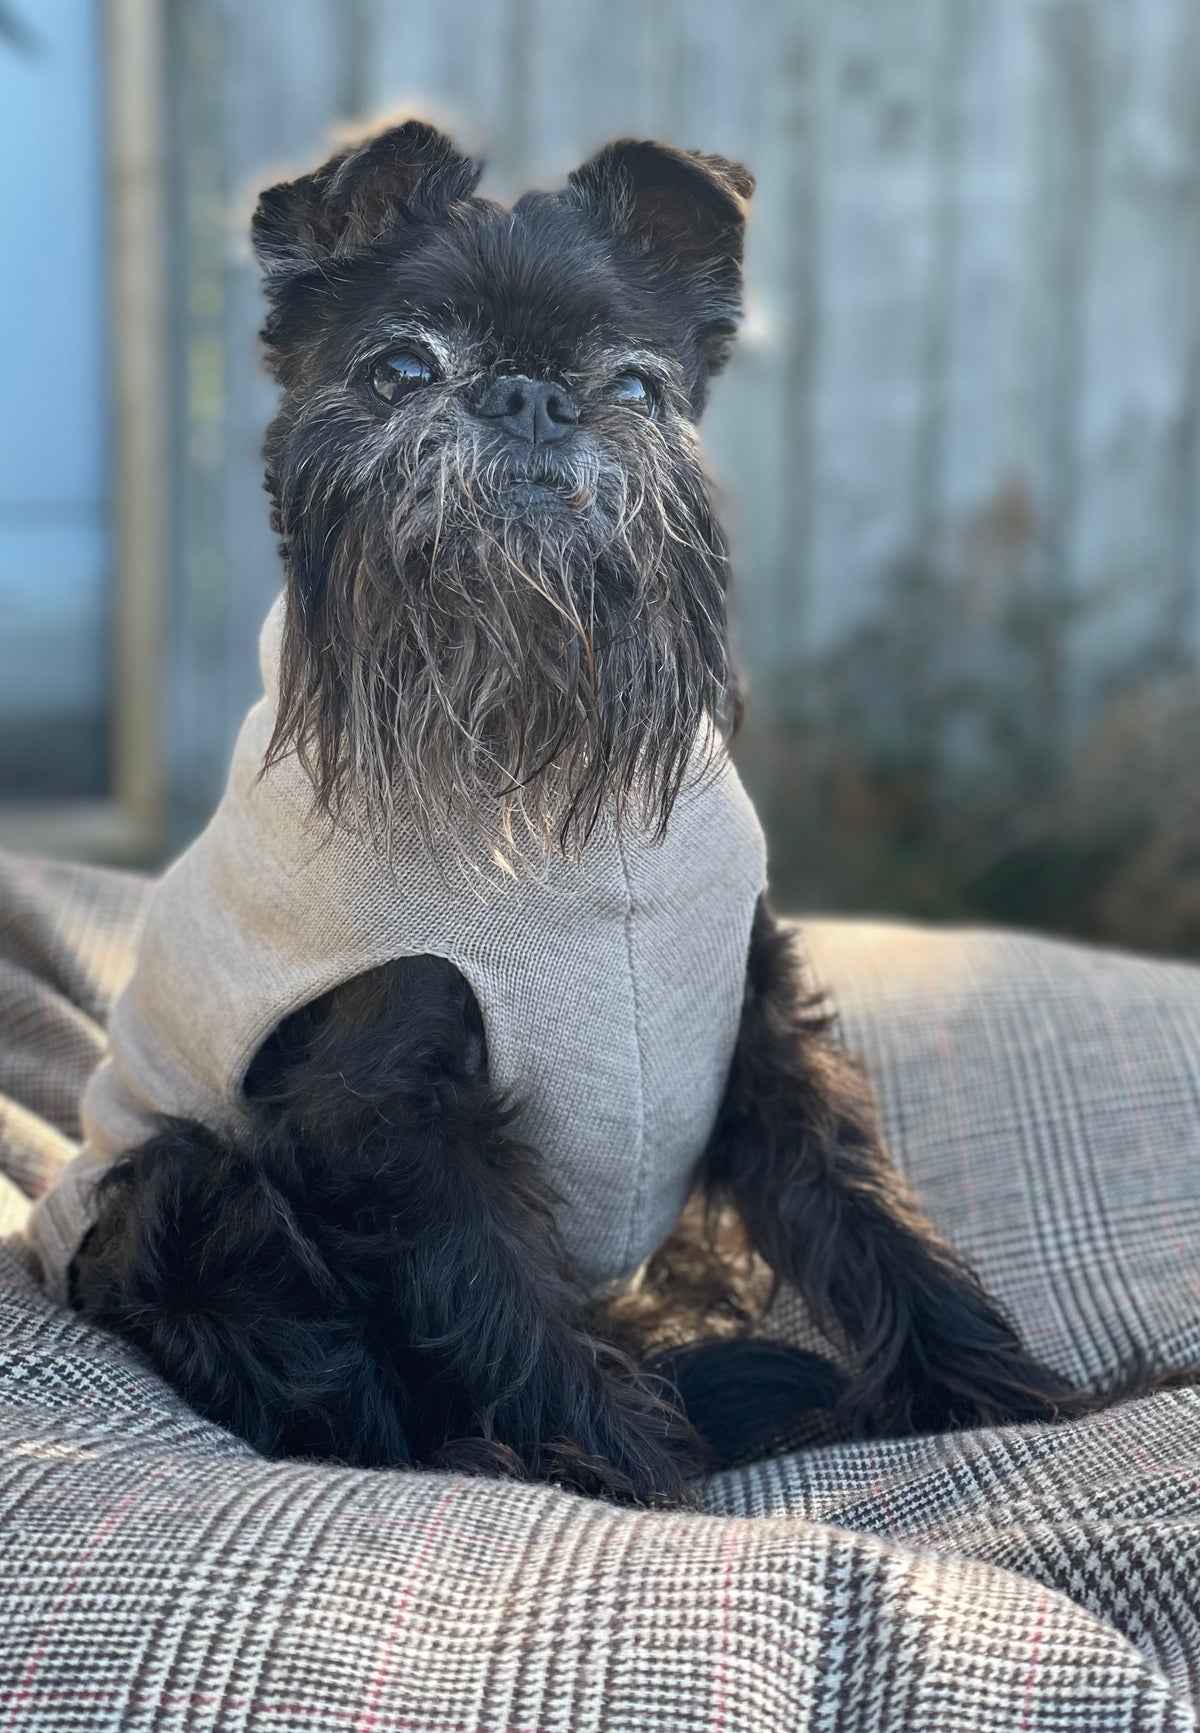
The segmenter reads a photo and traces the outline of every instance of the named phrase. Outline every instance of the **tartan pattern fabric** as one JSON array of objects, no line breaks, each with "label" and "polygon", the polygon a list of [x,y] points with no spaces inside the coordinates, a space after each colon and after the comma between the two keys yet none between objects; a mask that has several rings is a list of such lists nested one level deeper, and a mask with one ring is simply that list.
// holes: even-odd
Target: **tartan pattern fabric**
[{"label": "tartan pattern fabric", "polygon": [[[1165,1392],[1071,1424],[807,1451],[712,1479],[697,1514],[622,1512],[545,1488],[265,1461],[194,1415],[132,1354],[48,1303],[24,1271],[15,1238],[0,1256],[0,1729],[410,1730],[416,1733],[722,1733],[1054,1730],[1117,1733],[1194,1728],[1200,1684],[1200,1391]],[[1138,1346],[1185,1365],[1200,1355],[1200,971],[1007,935],[937,933],[890,925],[815,923],[808,948],[880,1090],[892,1144],[942,1226],[971,1254],[1041,1353],[1075,1375],[1103,1376]],[[0,860],[0,1183],[8,1225],[73,1148],[79,1087],[102,1047],[102,1011],[127,969],[142,894],[139,881],[115,873]],[[771,1325],[801,1334],[805,1323],[785,1300]]]}]

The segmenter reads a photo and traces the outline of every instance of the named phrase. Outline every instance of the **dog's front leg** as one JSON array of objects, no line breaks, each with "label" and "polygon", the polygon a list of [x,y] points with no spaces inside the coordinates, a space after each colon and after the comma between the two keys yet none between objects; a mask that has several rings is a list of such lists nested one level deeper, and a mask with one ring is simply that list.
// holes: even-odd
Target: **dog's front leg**
[{"label": "dog's front leg", "polygon": [[704,1168],[708,1188],[736,1205],[755,1245],[779,1278],[799,1291],[819,1324],[851,1348],[856,1372],[839,1407],[843,1418],[856,1432],[903,1433],[977,1423],[1054,1416],[1073,1405],[1070,1387],[1031,1358],[977,1280],[922,1214],[882,1146],[868,1090],[854,1067],[828,1037],[825,1018],[807,1005],[789,933],[760,902],[753,927],[743,1017],[725,1098]]},{"label": "dog's front leg", "polygon": [[100,1216],[73,1272],[78,1303],[94,1320],[136,1341],[193,1405],[270,1454],[304,1454],[375,1466],[425,1464],[473,1472],[525,1475],[620,1499],[669,1504],[685,1498],[691,1434],[655,1382],[587,1327],[588,1299],[566,1267],[535,1158],[509,1134],[510,1112],[488,1085],[482,1023],[468,984],[449,964],[427,957],[402,960],[351,982],[289,1019],[258,1056],[247,1083],[260,1135],[241,1149],[180,1121],[118,1163],[102,1186]]}]

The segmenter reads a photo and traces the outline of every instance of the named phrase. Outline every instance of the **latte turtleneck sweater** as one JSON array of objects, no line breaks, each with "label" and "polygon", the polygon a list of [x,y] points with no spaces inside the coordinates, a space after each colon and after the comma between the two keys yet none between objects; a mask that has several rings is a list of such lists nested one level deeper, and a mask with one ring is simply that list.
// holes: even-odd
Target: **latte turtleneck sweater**
[{"label": "latte turtleneck sweater", "polygon": [[258,1047],[289,1013],[357,974],[409,954],[448,958],[470,982],[483,1014],[491,1080],[519,1107],[513,1134],[539,1151],[550,1183],[561,1199],[559,1229],[583,1279],[596,1286],[631,1271],[666,1237],[678,1218],[717,1113],[737,1034],[753,909],[765,882],[765,848],[758,820],[733,766],[724,758],[683,788],[663,836],[602,821],[576,861],[555,853],[538,875],[471,874],[455,856],[438,862],[417,833],[400,824],[385,850],[357,831],[314,818],[312,785],[294,754],[260,775],[273,725],[283,597],[264,625],[260,647],[265,693],[241,728],[225,793],[209,825],[150,892],[132,976],[112,1007],[108,1053],[84,1092],[82,1151],[32,1213],[29,1229],[51,1292],[65,1300],[68,1266],[93,1218],[91,1191],[102,1166],[152,1135],[161,1114],[193,1118],[234,1138],[248,1129],[243,1082]]}]

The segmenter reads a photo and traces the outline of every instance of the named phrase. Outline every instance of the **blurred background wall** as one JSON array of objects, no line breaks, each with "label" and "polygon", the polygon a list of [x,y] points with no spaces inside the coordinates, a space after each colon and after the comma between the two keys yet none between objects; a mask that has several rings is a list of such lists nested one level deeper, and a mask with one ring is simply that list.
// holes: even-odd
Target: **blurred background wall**
[{"label": "blurred background wall", "polygon": [[[336,125],[410,102],[445,118],[488,154],[491,192],[553,183],[604,138],[628,131],[740,156],[759,176],[749,249],[750,319],[738,359],[715,393],[706,438],[735,539],[738,628],[753,701],[738,755],[767,820],[779,903],[1018,922],[1140,946],[1200,952],[1200,5],[1182,0],[431,0],[2,0],[0,138],[19,175],[51,135],[64,161],[36,210],[3,207],[3,314],[62,222],[62,180],[86,165],[44,120],[56,64],[86,65],[98,91],[114,19],[158,18],[165,335],[160,380],[166,501],[155,732],[161,755],[160,852],[193,834],[219,793],[235,728],[256,687],[255,633],[279,581],[260,481],[259,444],[273,401],[255,355],[260,299],[244,233],[252,191],[282,167],[310,162]],[[52,753],[36,766],[38,660],[103,641],[94,587],[51,584],[2,538],[36,495],[53,519],[62,451],[29,447],[20,396],[7,402],[0,456],[0,759],[52,797]],[[76,326],[59,324],[33,346],[53,425],[104,400]],[[107,100],[78,129],[93,154],[127,98],[109,63]],[[78,285],[91,267],[73,256],[54,265]],[[2,97],[43,80],[24,108]]]}]

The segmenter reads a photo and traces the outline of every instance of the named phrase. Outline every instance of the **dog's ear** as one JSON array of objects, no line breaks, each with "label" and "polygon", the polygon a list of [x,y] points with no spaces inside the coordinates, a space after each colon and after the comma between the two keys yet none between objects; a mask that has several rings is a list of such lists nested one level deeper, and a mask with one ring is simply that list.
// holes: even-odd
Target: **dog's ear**
[{"label": "dog's ear", "polygon": [[755,183],[749,169],[721,156],[681,150],[651,141],[622,140],[609,144],[571,174],[568,182],[576,201],[596,215],[610,230],[630,236],[648,253],[739,297],[746,211]]},{"label": "dog's ear", "polygon": [[251,224],[253,245],[268,282],[322,268],[327,262],[398,235],[406,226],[443,217],[456,202],[471,197],[482,173],[482,165],[459,151],[449,138],[429,124],[413,118],[334,156],[314,172],[263,191]]},{"label": "dog's ear", "polygon": [[624,139],[605,146],[569,176],[569,196],[599,219],[610,232],[630,238],[644,254],[684,274],[695,290],[701,309],[701,341],[708,373],[716,372],[724,362],[741,314],[742,263],[747,206],[754,189],[754,177],[743,165],[720,156],[678,149],[655,142]]}]

